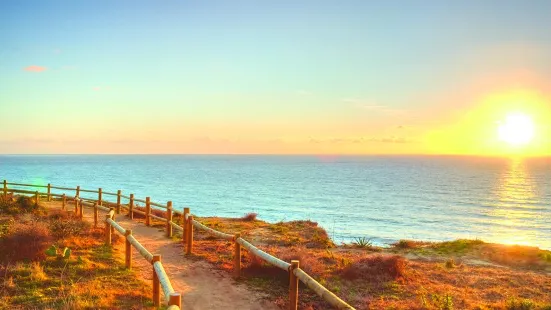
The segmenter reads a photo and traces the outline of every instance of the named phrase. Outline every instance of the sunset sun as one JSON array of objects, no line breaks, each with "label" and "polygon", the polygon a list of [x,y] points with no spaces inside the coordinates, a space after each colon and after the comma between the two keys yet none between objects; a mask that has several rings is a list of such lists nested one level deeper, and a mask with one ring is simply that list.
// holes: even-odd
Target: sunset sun
[{"label": "sunset sun", "polygon": [[501,122],[498,128],[498,134],[499,140],[503,141],[513,146],[520,146],[525,145],[531,142],[534,136],[534,123],[531,117],[527,115],[520,113],[508,114],[505,119]]}]

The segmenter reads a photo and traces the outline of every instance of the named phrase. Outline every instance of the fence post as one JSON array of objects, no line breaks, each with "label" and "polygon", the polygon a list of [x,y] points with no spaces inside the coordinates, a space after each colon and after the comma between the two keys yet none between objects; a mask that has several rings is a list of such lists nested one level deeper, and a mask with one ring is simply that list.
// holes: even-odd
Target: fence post
[{"label": "fence post", "polygon": [[153,280],[153,302],[156,307],[160,307],[160,282],[155,270],[153,266],[156,261],[160,262],[161,260],[161,255],[157,254],[153,256],[152,262]]},{"label": "fence post", "polygon": [[187,248],[187,254],[192,254],[193,240],[193,216],[190,215],[188,218],[187,226],[188,230],[187,235],[188,233]]},{"label": "fence post", "polygon": [[127,270],[132,268],[132,249],[130,241],[128,240],[128,236],[131,236],[132,234],[132,230],[128,230],[128,228],[125,232],[125,261]]},{"label": "fence post", "polygon": [[173,216],[172,207],[172,201],[168,201],[167,204],[167,212],[166,214],[167,224],[166,228],[167,232],[167,237],[170,238],[171,238],[173,234],[172,223]]},{"label": "fence post", "polygon": [[234,275],[235,279],[240,277],[241,269],[241,245],[236,241],[240,238],[241,234],[237,232],[234,236]]},{"label": "fence post", "polygon": [[47,188],[47,201],[50,202],[51,200],[51,185],[52,184],[48,183]]},{"label": "fence post", "polygon": [[79,198],[75,198],[74,203],[75,201],[75,207],[74,212],[75,216],[78,216],[78,208],[79,200],[80,200]]},{"label": "fence post", "polygon": [[7,180],[4,180],[3,183],[3,193],[6,198],[7,196]]},{"label": "fence post", "polygon": [[109,222],[106,220],[110,219],[110,217],[108,213],[105,217],[105,241],[106,245],[111,245],[112,241],[111,230],[111,226]]},{"label": "fence post", "polygon": [[[113,234],[115,233],[115,229],[112,225],[111,227],[111,233]],[[115,220],[115,213],[113,212],[113,214],[111,218],[114,222]],[[113,208],[109,208],[109,213],[107,214],[111,214],[111,210],[112,212],[113,210]]]},{"label": "fence post", "polygon": [[150,216],[151,208],[150,201],[150,197],[146,197],[146,203],[145,216],[146,226],[150,226]]},{"label": "fence post", "polygon": [[35,197],[36,203],[38,206],[40,198],[39,193],[38,191],[35,191]]},{"label": "fence post", "polygon": [[187,227],[187,223],[186,214],[187,216],[190,212],[190,208],[189,207],[185,207],[184,210],[182,217],[183,217],[183,221],[182,228],[183,226],[182,239],[182,243],[185,244],[187,243],[187,233],[188,229]]},{"label": "fence post", "polygon": [[77,186],[76,189],[76,193],[75,197],[79,197],[80,195],[80,186]]},{"label": "fence post", "polygon": [[128,217],[129,215],[130,219],[133,219],[133,215],[134,201],[134,194],[130,194],[129,203],[129,212]]},{"label": "fence post", "polygon": [[172,292],[174,293],[170,293],[169,298],[168,306],[176,305],[179,309],[182,309],[182,300],[181,295],[180,293]]},{"label": "fence post", "polygon": [[119,214],[120,214],[121,204],[121,195],[122,191],[120,190],[118,190],[117,193],[117,200],[116,213]]},{"label": "fence post", "polygon": [[289,309],[292,310],[297,310],[298,304],[298,288],[299,280],[294,273],[295,269],[299,268],[299,261],[297,260],[291,260],[291,265],[289,271],[290,276],[289,295]]},{"label": "fence post", "polygon": [[83,219],[83,204],[80,200],[79,202],[79,215],[80,219]]},{"label": "fence post", "polygon": [[99,188],[98,191],[98,205],[102,206],[102,188]]},{"label": "fence post", "polygon": [[66,208],[66,196],[65,192],[62,196],[62,210],[65,210]]},{"label": "fence post", "polygon": [[96,202],[94,205],[94,228],[97,228],[98,222],[98,206]]}]

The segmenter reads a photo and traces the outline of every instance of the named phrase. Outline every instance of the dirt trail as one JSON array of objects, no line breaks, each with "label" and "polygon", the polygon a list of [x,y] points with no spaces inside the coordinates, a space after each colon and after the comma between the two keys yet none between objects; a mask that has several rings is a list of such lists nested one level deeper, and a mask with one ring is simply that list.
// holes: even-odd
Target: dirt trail
[{"label": "dirt trail", "polygon": [[[207,262],[188,259],[183,253],[183,248],[173,240],[166,238],[164,229],[149,227],[134,220],[130,220],[127,216],[121,214],[116,216],[116,220],[124,229],[131,229],[133,234],[138,241],[153,254],[160,254],[165,269],[175,290],[182,293],[183,305],[184,309],[224,309],[263,310],[280,309],[275,305],[263,300],[265,296],[262,293],[250,290],[246,285],[234,281],[228,273],[220,270],[216,270]],[[133,248],[133,269],[139,273],[142,279],[148,282],[152,280],[151,265]],[[91,208],[84,207],[84,219],[93,223],[93,212]],[[60,209],[62,205],[58,202],[43,202],[44,207]],[[124,253],[124,243],[116,245],[119,253]],[[105,213],[100,211],[100,220],[105,217]],[[68,210],[74,209],[74,205],[69,205]]]}]

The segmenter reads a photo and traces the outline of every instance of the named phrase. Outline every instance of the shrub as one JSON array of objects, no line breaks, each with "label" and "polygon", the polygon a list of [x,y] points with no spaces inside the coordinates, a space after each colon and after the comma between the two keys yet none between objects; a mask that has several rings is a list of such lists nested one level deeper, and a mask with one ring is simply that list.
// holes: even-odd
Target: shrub
[{"label": "shrub", "polygon": [[240,220],[245,221],[255,221],[258,215],[257,213],[247,213],[249,214],[245,214],[242,218],[241,216]]},{"label": "shrub", "polygon": [[536,309],[536,305],[532,301],[528,300],[520,300],[520,301],[514,298],[513,298],[508,301],[506,308],[508,310],[527,310]]},{"label": "shrub", "polygon": [[451,269],[455,267],[456,267],[455,261],[452,259],[450,259],[446,261],[445,266],[446,268]]},{"label": "shrub", "polygon": [[420,247],[425,242],[420,242],[418,241],[401,239],[397,242],[392,244],[393,247],[401,249],[412,249]]},{"label": "shrub", "polygon": [[50,215],[49,228],[52,234],[55,238],[60,239],[73,236],[77,236],[82,235],[89,230],[90,226],[88,222],[83,221],[79,218],[74,215],[67,212]]},{"label": "shrub", "polygon": [[405,259],[400,256],[394,255],[390,256],[378,255],[373,255],[358,260],[343,268],[340,272],[343,278],[352,280],[362,278],[366,278],[375,277],[381,280],[392,280],[405,277],[406,263]]},{"label": "shrub", "polygon": [[39,208],[35,201],[33,197],[20,196],[14,197],[13,195],[9,195],[5,196],[0,194],[0,213],[3,213],[13,215],[17,214],[30,213],[35,211]]},{"label": "shrub", "polygon": [[8,231],[1,241],[1,247],[3,250],[0,255],[3,260],[10,261],[18,261],[27,260],[34,261],[42,259],[45,257],[45,249],[51,244],[52,238],[46,224],[39,221],[26,222],[22,221],[18,221],[9,227]]}]

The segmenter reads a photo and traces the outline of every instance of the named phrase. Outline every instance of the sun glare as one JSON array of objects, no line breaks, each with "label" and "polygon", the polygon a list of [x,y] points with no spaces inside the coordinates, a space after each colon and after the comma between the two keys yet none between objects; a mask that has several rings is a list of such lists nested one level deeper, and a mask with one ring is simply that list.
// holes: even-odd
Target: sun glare
[{"label": "sun glare", "polygon": [[513,146],[520,146],[528,144],[532,140],[534,136],[534,124],[532,120],[528,115],[517,113],[507,115],[505,119],[498,128],[498,136],[500,140],[505,142]]}]

